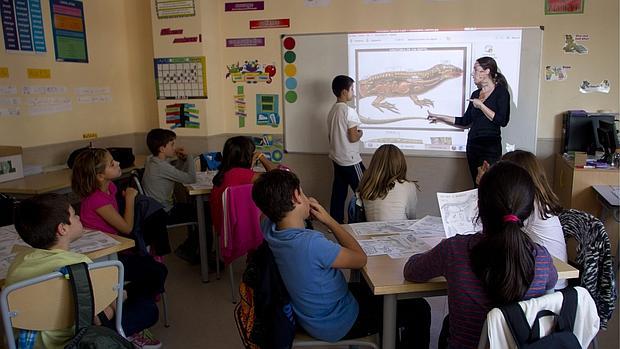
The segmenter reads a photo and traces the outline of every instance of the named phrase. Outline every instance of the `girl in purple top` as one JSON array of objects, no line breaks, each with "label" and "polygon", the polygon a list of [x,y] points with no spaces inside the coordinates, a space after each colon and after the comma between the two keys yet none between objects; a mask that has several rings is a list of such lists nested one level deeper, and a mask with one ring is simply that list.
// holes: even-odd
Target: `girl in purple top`
[{"label": "girl in purple top", "polygon": [[445,320],[439,347],[442,348],[442,336],[447,335],[447,347],[452,348],[477,348],[486,314],[491,308],[522,300],[540,296],[553,289],[558,277],[551,256],[545,248],[532,242],[523,230],[523,223],[530,215],[534,208],[535,187],[529,173],[514,163],[500,161],[482,177],[478,193],[479,218],[482,222],[483,232],[471,235],[459,235],[445,240],[428,252],[412,256],[406,264],[404,270],[404,276],[408,281],[421,282],[439,276],[445,276],[448,285],[449,327]]}]

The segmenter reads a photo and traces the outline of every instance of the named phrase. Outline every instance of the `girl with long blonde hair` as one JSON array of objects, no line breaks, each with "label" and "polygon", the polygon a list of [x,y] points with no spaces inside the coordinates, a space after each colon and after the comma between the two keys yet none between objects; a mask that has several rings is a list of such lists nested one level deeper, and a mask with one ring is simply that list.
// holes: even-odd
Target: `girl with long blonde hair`
[{"label": "girl with long blonde hair", "polygon": [[406,176],[407,172],[407,165],[403,152],[393,144],[384,144],[377,149],[372,158],[369,167],[365,172],[359,187],[359,195],[364,207],[367,221],[378,221],[395,220],[414,219],[416,215],[417,193],[418,187],[416,181],[409,181]]}]

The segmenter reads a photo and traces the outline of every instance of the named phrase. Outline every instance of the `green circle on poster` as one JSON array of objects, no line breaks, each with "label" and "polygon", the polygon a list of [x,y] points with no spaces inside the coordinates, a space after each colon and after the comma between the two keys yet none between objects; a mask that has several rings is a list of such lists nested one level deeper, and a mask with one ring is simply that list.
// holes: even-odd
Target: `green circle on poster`
[{"label": "green circle on poster", "polygon": [[286,101],[290,103],[294,103],[297,99],[298,96],[296,92],[294,91],[288,91],[287,93],[286,91],[285,97]]},{"label": "green circle on poster", "polygon": [[289,63],[293,63],[296,59],[296,55],[295,52],[291,51],[287,51],[284,55],[284,58],[285,62]]}]

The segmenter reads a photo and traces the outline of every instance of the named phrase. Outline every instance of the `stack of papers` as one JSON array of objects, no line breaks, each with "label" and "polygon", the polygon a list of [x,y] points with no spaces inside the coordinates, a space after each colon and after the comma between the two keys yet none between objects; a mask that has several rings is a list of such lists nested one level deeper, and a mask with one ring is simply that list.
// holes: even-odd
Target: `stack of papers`
[{"label": "stack of papers", "polygon": [[217,173],[217,171],[208,171],[204,172],[197,172],[196,175],[196,183],[194,183],[186,185],[188,187],[195,190],[206,189],[211,189],[213,188],[213,184],[212,182],[214,177]]}]

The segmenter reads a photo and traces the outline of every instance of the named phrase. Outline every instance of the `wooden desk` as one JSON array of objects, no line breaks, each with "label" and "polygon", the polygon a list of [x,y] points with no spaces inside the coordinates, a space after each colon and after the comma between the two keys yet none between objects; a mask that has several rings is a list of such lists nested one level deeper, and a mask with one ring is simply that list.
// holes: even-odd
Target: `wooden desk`
[{"label": "wooden desk", "polygon": [[[115,254],[121,251],[129,249],[135,247],[135,240],[115,235],[103,233],[113,238],[119,242],[119,244],[101,249],[86,253],[84,254],[94,261],[105,258],[110,260],[110,258],[114,259]],[[5,280],[0,278],[0,288],[4,285]]]},{"label": "wooden desk", "polygon": [[208,251],[206,237],[206,221],[204,211],[204,201],[207,200],[212,189],[210,188],[205,188],[195,189],[190,186],[187,187],[189,195],[195,197],[198,223],[199,237],[200,262],[201,264],[201,278],[203,282],[209,282],[208,257]]},{"label": "wooden desk", "polygon": [[[407,258],[393,259],[386,255],[368,257],[367,265],[362,270],[362,275],[368,283],[374,295],[383,295],[383,321],[382,344],[382,349],[391,349],[395,347],[395,343],[397,300],[407,298],[417,298],[442,295],[446,295],[447,289],[446,278],[438,277],[422,283],[409,282],[404,279],[403,272],[404,266],[408,259]],[[554,265],[558,272],[558,279],[570,279],[579,277],[579,271],[566,263],[554,258]],[[357,235],[352,233],[351,229],[348,225],[344,225],[346,229],[354,238],[358,239]]]},{"label": "wooden desk", "polygon": [[595,193],[590,187],[594,185],[620,185],[620,170],[615,168],[603,169],[590,169],[576,168],[573,161],[567,160],[560,154],[556,154],[554,186],[554,190],[564,208],[572,208],[587,212],[595,216],[599,216],[600,207]]},{"label": "wooden desk", "polygon": [[[67,193],[71,191],[71,178],[72,170],[67,168],[61,170],[38,174],[11,181],[0,183],[0,192],[3,193],[23,197],[52,192],[56,192]],[[123,173],[128,173],[132,170],[138,168],[143,168],[146,159],[146,155],[137,155],[133,166],[123,169]]]}]

